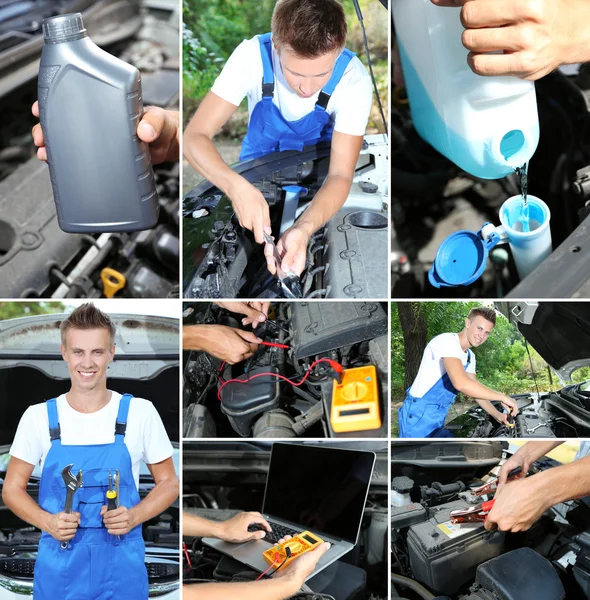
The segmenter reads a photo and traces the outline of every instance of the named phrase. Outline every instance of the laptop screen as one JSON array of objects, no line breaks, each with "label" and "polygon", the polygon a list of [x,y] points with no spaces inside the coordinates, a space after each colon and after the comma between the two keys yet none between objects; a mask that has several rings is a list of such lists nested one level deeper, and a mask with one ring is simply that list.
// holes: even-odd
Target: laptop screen
[{"label": "laptop screen", "polygon": [[371,452],[316,446],[274,443],[272,449],[263,508],[264,514],[296,523],[304,529],[309,529],[319,534],[324,533],[355,544],[359,531],[376,455]]}]

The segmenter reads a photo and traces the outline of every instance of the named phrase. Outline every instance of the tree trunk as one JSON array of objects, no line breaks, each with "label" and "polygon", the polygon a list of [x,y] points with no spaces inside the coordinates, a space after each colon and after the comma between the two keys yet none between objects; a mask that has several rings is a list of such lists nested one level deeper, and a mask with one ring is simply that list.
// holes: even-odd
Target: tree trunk
[{"label": "tree trunk", "polygon": [[405,371],[404,380],[406,389],[411,386],[418,372],[423,352],[427,343],[427,326],[422,309],[422,304],[419,302],[398,302],[399,317],[401,325],[404,341]]}]

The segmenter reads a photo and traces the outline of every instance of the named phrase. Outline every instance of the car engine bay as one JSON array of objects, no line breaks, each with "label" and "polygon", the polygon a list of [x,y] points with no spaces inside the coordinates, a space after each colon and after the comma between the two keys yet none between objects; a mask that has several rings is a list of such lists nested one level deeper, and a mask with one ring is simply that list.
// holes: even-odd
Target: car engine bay
[{"label": "car engine bay", "polygon": [[[476,404],[461,415],[453,419],[444,426],[453,433],[453,437],[462,438],[468,437],[481,438],[509,437],[513,438],[578,437],[587,437],[590,433],[590,400],[589,381],[578,384],[573,384],[554,392],[540,393],[535,392],[511,395],[518,402],[519,413],[514,419],[514,427],[507,427],[500,424]],[[500,402],[491,402],[497,410],[503,410]]]},{"label": "car engine bay", "polygon": [[[472,507],[474,500],[470,491],[497,476],[498,468],[510,454],[502,442],[422,443],[392,444],[391,474],[392,478],[391,521],[392,549],[392,596],[395,600],[442,597],[446,600],[519,600],[526,598],[553,600],[590,598],[590,505],[587,498],[566,502],[552,507],[528,531],[515,533],[485,530],[483,522],[455,524],[450,521],[450,511]],[[545,457],[531,465],[529,475],[559,466],[558,461]],[[492,499],[492,494],[482,498]]]},{"label": "car engine bay", "polygon": [[[269,312],[269,322],[260,323],[254,331],[264,341],[282,345],[288,348],[260,346],[254,356],[239,364],[229,365],[205,352],[184,351],[184,379],[183,397],[184,423],[183,438],[221,437],[345,437],[385,437],[388,428],[384,408],[388,393],[387,304],[369,302],[337,303],[302,302],[298,303],[272,303]],[[329,419],[334,375],[331,365],[325,359],[334,361],[346,369],[368,365],[376,367],[380,409],[383,420],[380,429],[335,434]],[[184,325],[214,324],[240,328],[239,317],[213,303],[184,303]],[[252,377],[258,377],[246,385],[226,384],[230,379]],[[292,385],[285,378],[307,377],[304,385]]]},{"label": "car engine bay", "polygon": [[[228,197],[205,180],[184,196],[183,204],[184,298],[280,298],[284,297],[327,298],[385,298],[388,294],[386,279],[382,276],[387,270],[388,204],[387,185],[389,168],[387,159],[388,145],[386,135],[366,135],[357,166],[354,181],[345,204],[333,218],[313,235],[309,243],[305,269],[300,278],[300,296],[287,295],[267,268],[262,246],[255,243],[252,233],[240,226]],[[275,242],[301,213],[321,187],[328,173],[330,150],[329,144],[319,144],[299,152],[281,152],[235,165],[233,169],[260,190],[269,205],[272,230]]]}]

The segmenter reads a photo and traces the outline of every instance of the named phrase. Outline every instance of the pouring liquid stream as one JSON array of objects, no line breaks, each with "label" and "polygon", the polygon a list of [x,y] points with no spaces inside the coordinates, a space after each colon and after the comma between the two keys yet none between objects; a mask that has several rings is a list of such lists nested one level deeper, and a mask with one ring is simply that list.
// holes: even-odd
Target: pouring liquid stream
[{"label": "pouring liquid stream", "polygon": [[515,224],[515,229],[525,232],[530,232],[531,230],[529,218],[529,210],[527,198],[528,194],[528,177],[527,173],[528,167],[528,163],[524,163],[521,167],[516,167],[515,171],[520,180],[520,184],[522,200],[521,217]]}]

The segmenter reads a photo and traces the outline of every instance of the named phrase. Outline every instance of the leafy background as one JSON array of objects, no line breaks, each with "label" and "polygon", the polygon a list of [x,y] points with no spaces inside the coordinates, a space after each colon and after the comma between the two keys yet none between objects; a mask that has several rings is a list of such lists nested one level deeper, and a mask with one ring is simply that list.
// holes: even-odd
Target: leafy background
[{"label": "leafy background", "polygon": [[[529,344],[530,360],[525,344],[525,340],[517,329],[502,315],[498,313],[496,326],[485,344],[476,349],[477,371],[478,380],[488,387],[503,393],[512,394],[535,391],[535,379],[540,391],[559,390],[563,385],[556,374]],[[481,306],[482,302],[411,302],[412,309],[421,313],[426,321],[427,331],[427,341],[444,332],[458,332],[462,330],[465,318],[472,307]],[[404,341],[399,315],[399,303],[391,303],[391,375],[392,423],[395,433],[397,429],[397,412],[405,397],[405,374]],[[472,400],[459,394],[451,410],[450,417],[456,416],[473,404]],[[590,379],[590,368],[586,367],[574,371],[572,378],[575,383]]]},{"label": "leafy background", "polygon": [[0,302],[0,321],[20,317],[66,312],[64,304],[60,302]]}]

